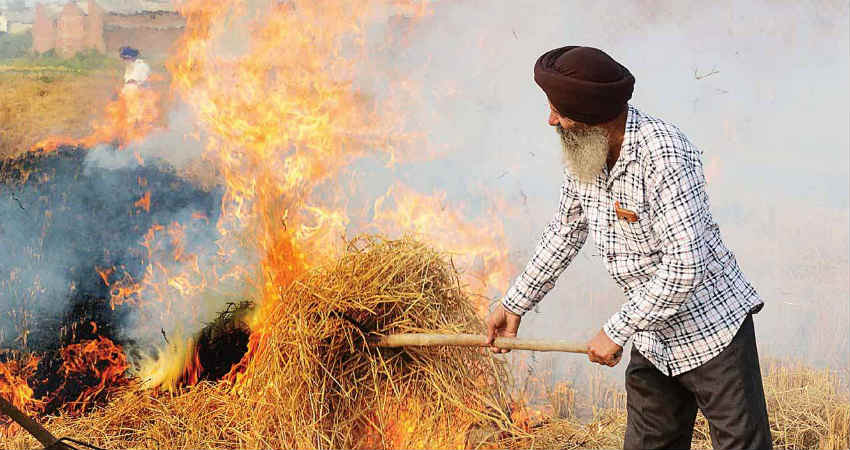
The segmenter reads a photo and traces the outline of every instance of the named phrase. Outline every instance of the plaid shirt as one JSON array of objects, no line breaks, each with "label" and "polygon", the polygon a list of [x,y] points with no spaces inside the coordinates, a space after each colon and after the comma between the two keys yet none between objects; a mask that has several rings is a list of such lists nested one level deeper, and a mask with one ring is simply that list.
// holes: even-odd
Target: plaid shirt
[{"label": "plaid shirt", "polygon": [[[631,338],[637,349],[661,371],[672,376],[696,368],[718,354],[730,343],[747,314],[758,312],[764,303],[743,275],[732,252],[724,245],[717,225],[711,216],[699,151],[676,126],[644,114],[630,104],[620,156],[610,173],[605,169],[592,184],[578,182],[566,170],[558,212],[543,233],[528,264],[503,299],[504,308],[521,315],[532,309],[546,294],[583,245],[588,235],[592,236],[610,274],[624,291],[627,301],[603,326],[603,331],[621,347]],[[636,213],[637,218],[615,212],[616,202],[621,208]]]}]

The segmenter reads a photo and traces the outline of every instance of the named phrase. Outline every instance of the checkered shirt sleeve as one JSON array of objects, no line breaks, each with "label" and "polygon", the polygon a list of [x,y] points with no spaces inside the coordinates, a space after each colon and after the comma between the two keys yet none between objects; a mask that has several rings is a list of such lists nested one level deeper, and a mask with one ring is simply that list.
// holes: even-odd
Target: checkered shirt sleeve
[{"label": "checkered shirt sleeve", "polygon": [[[688,153],[675,151],[670,159],[665,158],[664,167],[655,171],[654,187],[648,186],[651,196],[650,203],[658,209],[651,225],[654,234],[660,238],[661,258],[653,275],[639,288],[631,292],[628,299],[603,327],[606,334],[616,343],[623,346],[636,331],[653,330],[665,325],[665,321],[679,311],[685,301],[689,299],[700,284],[705,274],[708,255],[704,237],[708,226],[712,224],[705,188],[705,182],[700,163],[688,160]],[[657,145],[664,145],[667,140],[656,140]]]},{"label": "checkered shirt sleeve", "polygon": [[515,314],[522,315],[531,310],[553,287],[557,279],[585,243],[588,233],[587,221],[574,188],[575,181],[567,175],[561,189],[558,212],[545,229],[535,248],[532,256],[525,268],[508,291],[502,301],[504,307]]}]

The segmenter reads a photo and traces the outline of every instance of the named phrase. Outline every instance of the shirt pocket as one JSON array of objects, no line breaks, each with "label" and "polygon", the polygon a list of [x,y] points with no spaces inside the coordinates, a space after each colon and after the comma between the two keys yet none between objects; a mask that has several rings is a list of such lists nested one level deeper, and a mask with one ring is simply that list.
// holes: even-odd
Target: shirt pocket
[{"label": "shirt pocket", "polygon": [[647,211],[635,211],[638,216],[638,220],[634,221],[630,221],[623,218],[617,218],[615,227],[625,243],[625,249],[633,253],[637,253],[647,255],[653,253],[657,248],[657,243],[652,230],[651,221]]}]

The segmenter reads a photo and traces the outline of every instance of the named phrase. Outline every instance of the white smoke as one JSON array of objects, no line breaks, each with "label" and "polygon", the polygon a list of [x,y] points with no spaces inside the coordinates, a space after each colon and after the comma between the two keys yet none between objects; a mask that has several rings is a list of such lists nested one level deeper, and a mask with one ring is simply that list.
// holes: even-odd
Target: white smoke
[{"label": "white smoke", "polygon": [[[677,124],[704,153],[712,209],[725,241],[767,304],[755,321],[763,356],[798,357],[815,364],[841,368],[850,365],[848,265],[848,176],[850,137],[848,130],[850,35],[846,2],[638,2],[484,1],[432,2],[434,15],[393,32],[401,44],[384,54],[380,66],[366,71],[373,87],[387,84],[379,78],[406,80],[418,93],[403,105],[409,127],[428,137],[420,142],[422,154],[438,151],[441,157],[394,169],[420,191],[447,190],[451,201],[475,201],[482,186],[501,195],[516,207],[516,214],[505,218],[517,265],[523,266],[542,229],[555,211],[561,179],[558,140],[547,124],[547,100],[532,80],[532,64],[543,51],[569,44],[589,45],[603,49],[630,69],[637,79],[632,103],[646,112]],[[625,299],[588,243],[538,310],[525,318],[519,333],[523,336],[584,340],[593,335]],[[576,356],[558,356],[559,362],[576,361]]]}]

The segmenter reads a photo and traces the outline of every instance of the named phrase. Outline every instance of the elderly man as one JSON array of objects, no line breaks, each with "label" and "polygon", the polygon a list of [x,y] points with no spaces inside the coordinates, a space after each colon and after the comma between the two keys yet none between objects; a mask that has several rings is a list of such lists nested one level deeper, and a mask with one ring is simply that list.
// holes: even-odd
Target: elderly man
[{"label": "elderly man", "polygon": [[527,266],[487,320],[490,344],[496,336],[515,336],[522,317],[542,299],[591,234],[611,276],[623,288],[626,300],[587,344],[589,361],[610,366],[616,365],[628,340],[633,342],[626,378],[628,420],[624,443],[625,449],[690,448],[697,407],[708,418],[713,446],[722,449],[764,449],[772,446],[751,315],[763,308],[762,300],[743,274],[732,252],[725,246],[709,208],[700,152],[676,126],[648,115],[629,104],[635,79],[629,71],[602,51],[593,48],[570,46],[548,51],[537,60],[533,77],[549,99],[549,123],[560,134],[566,168],[557,214],[544,231]]}]

